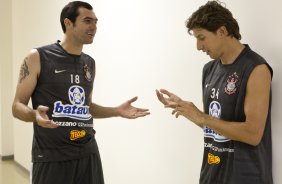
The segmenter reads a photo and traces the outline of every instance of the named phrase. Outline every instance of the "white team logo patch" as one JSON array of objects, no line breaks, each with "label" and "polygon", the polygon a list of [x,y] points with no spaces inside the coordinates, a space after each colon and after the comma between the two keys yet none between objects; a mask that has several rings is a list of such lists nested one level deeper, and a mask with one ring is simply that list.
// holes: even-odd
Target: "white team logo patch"
[{"label": "white team logo patch", "polygon": [[69,90],[69,98],[70,102],[74,105],[83,105],[85,101],[85,93],[83,88],[79,86],[76,85],[72,86]]},{"label": "white team logo patch", "polygon": [[221,114],[221,107],[219,103],[220,102],[214,101],[213,100],[210,104],[209,109],[209,115],[213,117],[220,118]]},{"label": "white team logo patch", "polygon": [[[214,141],[219,142],[226,142],[230,140],[230,139],[227,138],[219,134],[213,130],[206,126],[204,126],[204,136],[207,137],[214,139]],[[216,118],[220,118],[221,116],[221,107],[220,103],[216,101],[212,101],[209,106],[209,115]]]}]

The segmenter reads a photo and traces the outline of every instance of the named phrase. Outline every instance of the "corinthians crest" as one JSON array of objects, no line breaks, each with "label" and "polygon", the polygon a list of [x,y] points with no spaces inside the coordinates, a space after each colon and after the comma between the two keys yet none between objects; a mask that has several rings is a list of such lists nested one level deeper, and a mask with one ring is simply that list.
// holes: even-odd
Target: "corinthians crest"
[{"label": "corinthians crest", "polygon": [[238,76],[236,72],[235,71],[232,75],[228,76],[227,81],[226,79],[227,83],[225,87],[225,93],[227,93],[229,95],[234,94],[236,92],[237,88],[237,82],[239,81]]},{"label": "corinthians crest", "polygon": [[83,67],[86,80],[90,82],[92,80],[92,76],[90,70],[90,68],[86,65]]}]

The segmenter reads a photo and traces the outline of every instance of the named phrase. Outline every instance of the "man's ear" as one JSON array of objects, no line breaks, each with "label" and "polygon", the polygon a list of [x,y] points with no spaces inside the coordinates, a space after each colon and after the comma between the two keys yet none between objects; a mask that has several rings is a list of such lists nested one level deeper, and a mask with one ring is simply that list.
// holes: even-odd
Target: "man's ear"
[{"label": "man's ear", "polygon": [[64,22],[66,29],[72,25],[72,23],[70,19],[66,18],[65,17]]},{"label": "man's ear", "polygon": [[222,26],[218,28],[217,33],[219,36],[228,36],[229,33],[228,32],[225,26]]}]

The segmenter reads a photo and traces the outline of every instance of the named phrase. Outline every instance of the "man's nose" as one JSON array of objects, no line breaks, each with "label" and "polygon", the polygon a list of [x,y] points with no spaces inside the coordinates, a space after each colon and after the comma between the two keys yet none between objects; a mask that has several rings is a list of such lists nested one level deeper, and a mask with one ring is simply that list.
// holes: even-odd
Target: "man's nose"
[{"label": "man's nose", "polygon": [[203,49],[203,45],[198,41],[197,42],[197,50],[202,50]]}]

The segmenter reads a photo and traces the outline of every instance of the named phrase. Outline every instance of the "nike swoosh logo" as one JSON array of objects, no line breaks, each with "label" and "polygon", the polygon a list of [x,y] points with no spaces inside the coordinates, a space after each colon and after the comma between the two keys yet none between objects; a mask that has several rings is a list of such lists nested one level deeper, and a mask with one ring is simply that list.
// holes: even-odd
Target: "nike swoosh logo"
[{"label": "nike swoosh logo", "polygon": [[56,70],[55,68],[55,72],[56,74],[59,73],[65,72],[67,70]]}]

